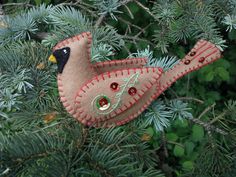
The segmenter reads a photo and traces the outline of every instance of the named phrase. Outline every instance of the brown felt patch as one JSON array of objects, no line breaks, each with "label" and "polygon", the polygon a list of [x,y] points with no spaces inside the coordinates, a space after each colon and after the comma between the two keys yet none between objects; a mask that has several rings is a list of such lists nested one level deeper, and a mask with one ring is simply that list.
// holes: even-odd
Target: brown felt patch
[{"label": "brown felt patch", "polygon": [[[105,121],[118,115],[135,105],[153,85],[157,83],[163,71],[159,68],[148,68],[142,68],[126,69],[108,72],[95,76],[94,78],[83,86],[78,93],[76,98],[77,108],[75,117],[84,123]],[[96,104],[101,96],[106,96],[110,101],[110,106],[105,110],[100,110],[98,105]],[[112,89],[112,85],[114,83],[118,85],[116,89]]]},{"label": "brown felt patch", "polygon": [[147,63],[147,59],[143,58],[128,58],[130,59],[116,60],[101,62],[99,62],[95,64],[94,63],[94,67],[98,74],[104,73],[110,71],[118,70],[122,69],[135,68],[140,68],[144,67]]},{"label": "brown felt patch", "polygon": [[90,59],[90,49],[92,41],[91,33],[87,32],[62,41],[54,47],[54,50],[63,48],[64,47],[70,47],[71,51],[70,56],[66,64],[62,73],[58,75],[58,87],[61,101],[66,109],[71,115],[82,123],[88,125],[92,125],[97,127],[114,125],[116,126],[124,124],[132,120],[142,113],[151,103],[155,99],[178,79],[190,72],[198,69],[220,58],[220,51],[211,43],[201,39],[188,54],[188,55],[172,68],[162,74],[162,68],[145,67],[146,62],[147,62],[145,58],[137,58],[100,62],[95,64],[91,64]]},{"label": "brown felt patch", "polygon": [[74,114],[75,108],[75,97],[77,93],[84,83],[93,78],[96,74],[95,70],[91,67],[90,58],[90,48],[92,40],[91,35],[90,33],[83,33],[79,35],[69,39],[63,41],[57,45],[54,49],[59,49],[65,47],[70,47],[71,51],[70,56],[67,63],[64,68],[63,72],[60,74],[58,74],[58,87],[61,100],[66,109],[70,114]]},{"label": "brown felt patch", "polygon": [[160,78],[158,83],[153,85],[147,93],[145,93],[143,97],[134,106],[111,119],[107,120],[103,122],[96,122],[95,125],[98,126],[103,126],[122,125],[132,120],[142,113],[151,103],[154,100],[169,87],[178,79],[187,74],[190,72],[197,70],[204,66],[213,62],[220,58],[221,56],[220,50],[213,44],[209,42],[204,40],[200,40],[188,54],[176,65],[171,69],[163,73]]},{"label": "brown felt patch", "polygon": [[160,80],[160,88],[161,86],[160,92],[164,91],[169,87],[177,80],[189,73],[199,69],[206,65],[207,65],[215,61],[221,57],[221,53],[219,49],[213,44],[209,42],[204,40],[199,40],[196,44],[192,50],[176,65],[171,69],[164,73]]},{"label": "brown felt patch", "polygon": [[156,93],[158,92],[160,88],[159,86],[159,82],[155,84],[140,98],[140,100],[139,101],[135,103],[135,105],[126,110],[112,118],[102,122],[94,122],[94,124],[92,125],[99,127],[104,127],[117,126],[125,124],[138,117],[152,102],[155,98]]}]

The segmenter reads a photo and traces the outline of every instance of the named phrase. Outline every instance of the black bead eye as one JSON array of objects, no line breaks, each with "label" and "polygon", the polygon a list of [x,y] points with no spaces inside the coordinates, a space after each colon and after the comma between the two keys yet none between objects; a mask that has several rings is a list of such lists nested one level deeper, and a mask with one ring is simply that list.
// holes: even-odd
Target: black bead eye
[{"label": "black bead eye", "polygon": [[65,47],[54,51],[53,54],[57,59],[66,58],[68,58],[70,53],[70,48],[69,47]]},{"label": "black bead eye", "polygon": [[69,50],[68,52],[68,48],[63,48],[62,50],[63,54],[68,54]]}]

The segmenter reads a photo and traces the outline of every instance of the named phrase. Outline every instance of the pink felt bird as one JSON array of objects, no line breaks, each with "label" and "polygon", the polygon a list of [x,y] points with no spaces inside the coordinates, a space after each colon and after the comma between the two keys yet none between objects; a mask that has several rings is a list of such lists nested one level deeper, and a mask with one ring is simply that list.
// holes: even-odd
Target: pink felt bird
[{"label": "pink felt bird", "polygon": [[90,32],[86,32],[70,38],[58,43],[53,50],[53,54],[48,58],[52,62],[57,63],[58,67],[58,88],[61,101],[69,114],[85,125],[100,127],[103,126],[116,126],[125,124],[132,120],[142,113],[151,103],[155,99],[178,79],[187,74],[219,59],[221,56],[220,50],[213,44],[204,40],[200,40],[188,54],[177,64],[172,68],[164,72],[162,68],[156,67],[145,67],[147,62],[145,58],[134,58],[101,62],[94,64],[91,63],[90,58],[92,38]]}]

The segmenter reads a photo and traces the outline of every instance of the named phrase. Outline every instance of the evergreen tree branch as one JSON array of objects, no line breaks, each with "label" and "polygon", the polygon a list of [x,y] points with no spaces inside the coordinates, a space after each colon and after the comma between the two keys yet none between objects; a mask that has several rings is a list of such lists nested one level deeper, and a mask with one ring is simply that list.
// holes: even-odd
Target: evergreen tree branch
[{"label": "evergreen tree branch", "polygon": [[167,144],[168,142],[166,138],[165,133],[163,130],[161,133],[162,138],[160,139],[162,139],[162,143],[164,151],[165,157],[168,158],[169,156],[169,154],[167,148]]},{"label": "evergreen tree branch", "polygon": [[213,104],[207,107],[198,117],[198,119],[200,119],[208,112],[216,106],[216,103],[213,103]]},{"label": "evergreen tree branch", "polygon": [[4,17],[3,5],[4,4],[0,3],[0,19]]},{"label": "evergreen tree branch", "polygon": [[126,20],[121,17],[117,17],[117,19],[126,24],[128,25],[126,26],[130,26],[135,28],[143,32],[144,34],[144,32],[143,28],[140,27],[134,24],[133,24]]},{"label": "evergreen tree branch", "polygon": [[188,120],[192,120],[191,121],[198,124],[204,127],[207,131],[210,130],[211,130],[223,135],[228,135],[228,133],[221,129],[214,126],[209,123],[204,122],[200,120],[197,118],[192,118]]},{"label": "evergreen tree branch", "polygon": [[8,3],[2,4],[3,7],[12,6],[17,6],[30,7],[34,7],[34,5],[33,5],[28,1],[27,1],[23,3]]},{"label": "evergreen tree branch", "polygon": [[[214,120],[215,123],[216,120],[214,119],[211,121],[209,123],[201,121],[200,119],[212,109],[214,109],[214,108],[216,104],[215,103],[211,105],[206,108],[198,117],[199,118],[191,118],[190,120],[193,122],[198,124],[202,126],[208,131],[212,130],[223,135],[228,135],[228,133],[223,130],[212,125],[212,121]],[[222,115],[221,113],[220,115]],[[224,115],[224,112],[223,113]]]},{"label": "evergreen tree branch", "polygon": [[220,119],[224,117],[228,112],[228,110],[224,110],[223,112],[210,121],[210,124],[212,124],[216,122]]},{"label": "evergreen tree branch", "polygon": [[201,104],[204,104],[204,101],[197,98],[189,97],[177,97],[178,100],[188,100],[197,102]]},{"label": "evergreen tree branch", "polygon": [[[180,97],[171,89],[170,95],[176,99],[170,100],[165,97],[165,101],[157,100],[138,118],[126,125],[114,128],[89,128],[81,125],[67,114],[59,100],[56,81],[56,67],[48,63],[47,59],[51,52],[51,46],[68,37],[89,30],[93,34],[92,57],[93,62],[109,60],[113,59],[114,50],[125,49],[133,57],[148,57],[148,66],[161,67],[166,71],[178,63],[178,59],[170,56],[181,56],[188,50],[190,46],[179,46],[179,44],[192,44],[195,38],[203,37],[215,41],[222,41],[218,28],[224,29],[216,22],[221,10],[214,12],[209,4],[216,3],[212,1],[190,1],[178,0],[178,2],[161,0],[153,4],[134,0],[95,0],[91,2],[78,0],[64,2],[55,6],[35,6],[19,5],[29,10],[20,12],[15,15],[9,15],[0,31],[0,50],[0,122],[1,126],[0,147],[0,174],[11,176],[63,176],[92,176],[96,177],[107,176],[128,176],[163,177],[159,170],[158,157],[152,147],[160,147],[153,142],[160,139],[162,145],[159,151],[164,151],[166,158],[164,164],[172,158],[172,153],[169,153],[169,145],[176,145],[180,147],[186,137],[176,140],[169,140],[166,133],[176,128],[175,123],[185,119],[202,126],[208,134],[211,147],[202,153],[198,145],[202,147],[202,142],[194,142],[196,153],[203,154],[203,168],[210,167],[218,173],[222,172],[221,167],[229,166],[227,158],[235,147],[231,141],[235,136],[235,108],[236,102],[227,103],[227,109],[220,113],[215,105],[208,106],[197,118],[191,115],[199,110],[190,109],[200,105],[186,104],[184,100],[202,104],[206,101],[191,97]],[[148,44],[152,47],[159,46],[164,52],[171,45],[171,51],[168,56],[162,58],[157,48],[151,51],[149,47],[143,50],[139,50],[135,53],[131,53],[135,47],[142,46]],[[232,7],[225,3],[225,12],[229,12],[230,18],[225,23],[228,27],[234,29]],[[116,17],[123,26],[119,29],[124,35],[117,34],[117,29],[108,26]],[[213,109],[213,118],[206,123],[200,119],[208,116]],[[142,140],[142,136],[150,130],[150,140]],[[140,13],[148,20],[143,23],[143,19],[138,19],[134,16]],[[180,174],[185,173],[180,169],[182,161],[178,162],[173,168],[177,167]],[[17,7],[15,3],[2,7],[6,10],[11,7]],[[122,38],[135,45],[124,45]],[[56,112],[55,117],[47,118],[52,112]],[[194,163],[194,170],[202,164],[195,165],[197,159]],[[153,33],[155,37],[154,42],[150,41]],[[217,140],[228,143],[218,144]],[[159,25],[154,25],[153,20],[157,21]],[[121,10],[128,13],[120,15]],[[123,51],[118,54],[124,58]],[[137,22],[131,21],[132,15]],[[111,2],[107,7],[105,2]],[[150,11],[150,6],[156,6]],[[216,136],[218,133],[225,136]],[[174,122],[173,128],[169,126]],[[226,147],[228,152],[222,149]],[[183,161],[187,160],[184,155]],[[213,159],[214,163],[208,162]],[[129,1],[133,3],[128,6]],[[202,26],[197,25],[202,22]],[[217,168],[213,167],[217,163]],[[178,134],[177,130],[174,134]]]},{"label": "evergreen tree branch", "polygon": [[137,42],[140,41],[146,42],[148,44],[152,46],[155,46],[155,44],[150,41],[146,39],[141,38],[134,36],[123,35],[122,38],[125,39],[131,40],[131,42],[137,45]]},{"label": "evergreen tree branch", "polygon": [[105,18],[107,14],[108,13],[105,13],[101,15],[98,19],[95,24],[95,27],[101,26],[100,25],[103,21]]},{"label": "evergreen tree branch", "polygon": [[156,19],[155,15],[151,12],[149,8],[145,6],[140,2],[136,0],[134,0],[135,3],[144,10],[152,17],[156,20],[158,21],[158,19]]},{"label": "evergreen tree branch", "polygon": [[[102,14],[97,20],[95,24],[95,27],[101,26],[100,25],[103,21],[107,15],[109,13],[106,12]],[[120,2],[117,6],[117,8],[124,5],[125,6],[127,5],[125,4],[129,4],[127,3],[134,1],[132,0],[124,0]]]},{"label": "evergreen tree branch", "polygon": [[133,18],[134,20],[134,17],[129,7],[125,4],[124,6],[128,12],[132,20]]},{"label": "evergreen tree branch", "polygon": [[89,156],[86,156],[90,158],[89,159],[87,162],[89,165],[91,167],[97,171],[101,174],[106,177],[116,177],[113,175],[107,170],[94,161],[93,160],[91,156],[90,157],[88,153],[87,155]]}]

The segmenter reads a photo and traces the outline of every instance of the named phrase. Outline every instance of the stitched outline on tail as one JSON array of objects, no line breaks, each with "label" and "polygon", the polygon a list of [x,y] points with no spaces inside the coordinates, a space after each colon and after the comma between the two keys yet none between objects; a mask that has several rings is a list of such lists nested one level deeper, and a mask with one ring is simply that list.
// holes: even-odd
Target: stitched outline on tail
[{"label": "stitched outline on tail", "polygon": [[[212,63],[221,57],[221,54],[219,49],[213,44],[208,41],[202,40],[201,40],[197,42],[197,43],[191,51],[177,64],[166,72],[172,72],[180,65],[184,65],[184,63],[189,56],[191,52],[196,51],[198,51],[204,47],[204,46],[209,45],[209,47],[207,47],[207,50],[200,51],[197,55],[193,57],[191,61],[194,60],[199,59],[199,56],[209,49],[211,49],[215,48],[211,53],[205,56],[205,58],[207,58],[214,54],[219,53],[214,58],[210,58],[210,61],[206,59],[204,63],[199,63],[196,65],[188,69],[186,69],[180,73],[177,73],[177,75],[174,75],[173,78],[169,78],[169,80],[164,84],[162,84],[162,86],[159,92],[161,93],[157,93],[156,98],[169,87],[179,79],[185,75],[189,73],[197,70],[202,67]],[[164,72],[162,77],[166,76]],[[204,44],[201,44],[202,43]]]}]

